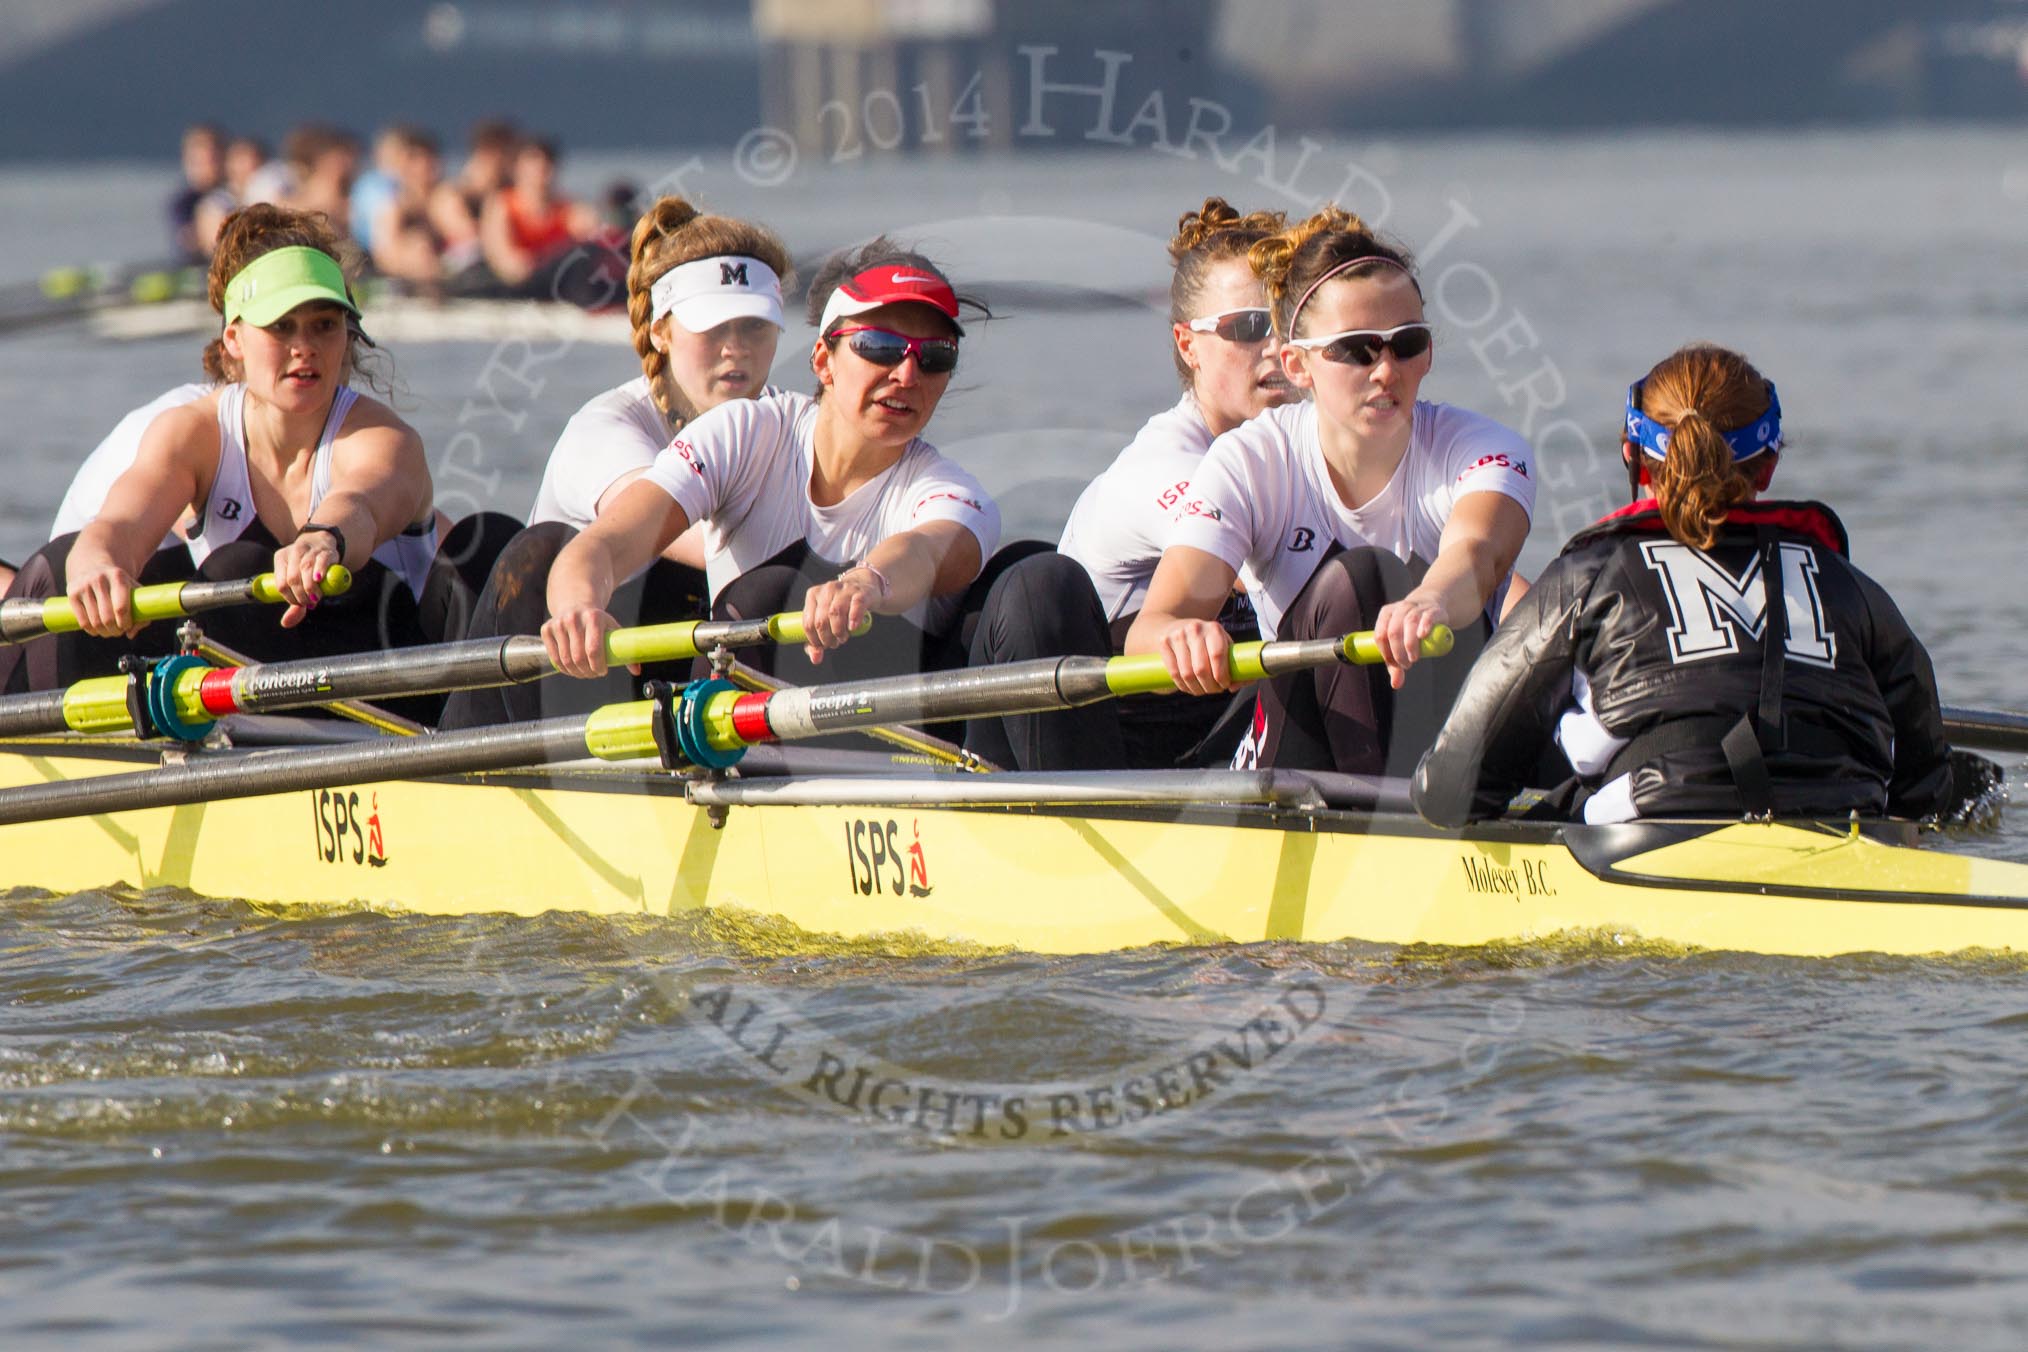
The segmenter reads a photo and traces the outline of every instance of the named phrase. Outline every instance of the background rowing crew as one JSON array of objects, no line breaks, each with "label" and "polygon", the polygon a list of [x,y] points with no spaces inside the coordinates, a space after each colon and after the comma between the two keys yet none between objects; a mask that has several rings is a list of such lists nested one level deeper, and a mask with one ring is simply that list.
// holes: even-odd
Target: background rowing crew
[{"label": "background rowing crew", "polygon": [[[1781,452],[1781,411],[1772,385],[1736,353],[1704,346],[1672,354],[1630,389],[1624,449],[1633,503],[1572,540],[1532,589],[1511,571],[1529,529],[1536,485],[1520,435],[1478,413],[1417,398],[1435,351],[1410,253],[1335,206],[1297,222],[1207,199],[1172,236],[1169,339],[1182,389],[1077,501],[1059,546],[1001,542],[999,512],[974,477],[924,439],[981,306],[924,255],[882,237],[827,261],[808,285],[810,394],[766,385],[784,331],[790,253],[769,229],[664,197],[633,224],[625,283],[640,373],[587,401],[557,441],[528,526],[491,514],[451,524],[436,511],[420,440],[385,404],[350,387],[374,379],[362,317],[325,216],[265,204],[225,219],[207,281],[223,330],[203,351],[205,376],[128,415],[81,469],[48,544],[22,567],[10,596],[69,595],[83,631],[0,649],[0,681],[41,690],[111,671],[136,642],[131,593],[139,582],[274,571],[288,605],[279,623],[241,611],[212,622],[225,642],[258,659],[537,631],[565,680],[412,702],[409,712],[458,728],[585,710],[632,693],[605,661],[605,636],[631,622],[801,610],[807,644],[762,655],[763,673],[795,684],[1068,654],[1158,653],[1181,692],[968,724],[966,747],[1000,767],[1046,770],[1226,764],[1405,776],[1433,821],[1499,814],[1522,786],[1554,786],[1552,809],[1601,823],[1660,813],[1931,814],[1946,804],[1950,775],[1931,663],[1884,591],[1849,563],[1844,528],[1821,503],[1763,500]],[[1370,628],[1385,664],[1294,671],[1238,693],[1228,663],[1235,639],[1325,637]],[[1418,660],[1438,625],[1457,632],[1459,653],[1437,663]],[[323,601],[318,584],[341,562],[361,578],[348,595]]]},{"label": "background rowing crew", "polygon": [[172,252],[180,263],[206,265],[215,253],[225,221],[236,209],[262,203],[321,214],[367,272],[417,294],[522,295],[607,305],[621,269],[616,262],[637,209],[635,188],[622,180],[610,184],[597,208],[570,198],[557,188],[559,152],[555,141],[522,131],[508,118],[486,118],[471,126],[464,160],[448,175],[436,135],[413,124],[391,124],[376,134],[368,157],[353,133],[317,122],[292,127],[274,157],[258,135],[231,135],[213,123],[186,128],[181,147],[182,181],[167,205]]}]

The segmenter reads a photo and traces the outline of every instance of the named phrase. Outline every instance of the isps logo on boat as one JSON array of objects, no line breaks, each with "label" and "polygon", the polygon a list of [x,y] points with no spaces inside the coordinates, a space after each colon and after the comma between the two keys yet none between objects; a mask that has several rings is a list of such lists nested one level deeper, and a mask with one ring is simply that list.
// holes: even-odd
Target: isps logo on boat
[{"label": "isps logo on boat", "polygon": [[868,896],[886,893],[896,896],[928,897],[933,891],[918,818],[911,819],[910,830],[904,834],[897,818],[855,818],[845,824],[845,845],[852,889],[856,895]]},{"label": "isps logo on boat", "polygon": [[324,789],[313,793],[313,848],[317,858],[328,864],[348,863],[376,868],[384,867],[388,861],[376,792],[370,793],[364,803],[358,791]]}]

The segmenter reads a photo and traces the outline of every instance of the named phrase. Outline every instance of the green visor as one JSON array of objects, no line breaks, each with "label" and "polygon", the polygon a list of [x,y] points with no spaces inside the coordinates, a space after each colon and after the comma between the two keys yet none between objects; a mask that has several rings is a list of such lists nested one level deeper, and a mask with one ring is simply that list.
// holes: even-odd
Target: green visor
[{"label": "green visor", "polygon": [[350,295],[338,262],[321,250],[303,245],[271,250],[252,261],[232,278],[225,288],[223,314],[226,325],[240,318],[259,326],[269,325],[303,303],[319,301],[336,304],[358,318],[360,312]]}]

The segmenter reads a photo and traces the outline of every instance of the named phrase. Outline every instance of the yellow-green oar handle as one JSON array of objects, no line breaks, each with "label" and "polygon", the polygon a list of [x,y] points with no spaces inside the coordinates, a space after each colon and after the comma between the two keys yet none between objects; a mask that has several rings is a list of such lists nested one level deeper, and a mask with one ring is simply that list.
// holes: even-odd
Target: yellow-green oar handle
[{"label": "yellow-green oar handle", "polygon": [[[1343,643],[1349,662],[1360,665],[1377,665],[1385,662],[1372,631],[1361,631],[1346,636]],[[1448,626],[1438,624],[1419,646],[1422,657],[1439,657],[1448,655],[1454,647],[1454,634]]]},{"label": "yellow-green oar handle", "polygon": [[[769,636],[773,641],[783,644],[802,644],[808,641],[801,612],[785,612],[768,618],[767,623]],[[871,629],[872,617],[869,613],[851,630],[855,636],[863,635]]]},{"label": "yellow-green oar handle", "polygon": [[[1314,661],[1305,660],[1286,665],[1270,660],[1280,652],[1294,652],[1313,644],[1332,646],[1338,661],[1359,665],[1377,665],[1383,661],[1372,631],[1360,631],[1336,640],[1314,640],[1306,643],[1254,641],[1235,645],[1230,649],[1228,670],[1234,683],[1258,681],[1287,670],[1317,665]],[[1111,658],[1105,672],[1107,688],[1116,695],[1169,691],[1175,687],[1161,654],[1151,653]],[[1455,638],[1448,626],[1438,625],[1420,644],[1423,656],[1438,657],[1450,653]]]},{"label": "yellow-green oar handle", "polygon": [[[132,593],[132,613],[136,624],[183,617],[202,610],[250,600],[276,605],[284,600],[273,574],[263,574],[242,583],[179,582],[142,586]],[[41,629],[52,634],[74,632],[80,627],[69,597],[52,597],[41,603]],[[350,588],[352,575],[341,565],[329,569],[318,590],[325,597],[340,595]]]},{"label": "yellow-green oar handle", "polygon": [[[284,600],[275,575],[271,573],[256,576],[250,583],[250,594],[254,600],[268,604],[281,604]],[[348,591],[352,581],[352,573],[342,565],[333,565],[326,573],[318,588],[320,596],[335,597]],[[174,610],[146,618],[174,618],[182,613]],[[138,600],[141,593],[137,592],[137,618],[142,618],[138,608]]]},{"label": "yellow-green oar handle", "polygon": [[[614,666],[685,660],[708,652],[715,646],[737,647],[762,643],[797,644],[807,641],[801,612],[787,612],[749,621],[688,621],[620,629],[606,635],[606,662]],[[854,634],[865,634],[873,621],[867,615],[854,630]]]}]

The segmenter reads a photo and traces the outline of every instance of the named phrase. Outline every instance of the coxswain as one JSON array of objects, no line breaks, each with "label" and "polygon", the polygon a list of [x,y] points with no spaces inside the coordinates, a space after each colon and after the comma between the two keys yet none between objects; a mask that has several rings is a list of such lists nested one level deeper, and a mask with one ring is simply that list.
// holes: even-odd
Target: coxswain
[{"label": "coxswain", "polygon": [[1500,815],[1523,786],[1546,787],[1559,769],[1571,774],[1551,803],[1594,824],[1658,816],[1928,816],[1952,801],[1949,753],[1931,660],[1886,591],[1850,563],[1846,531],[1830,508],[1813,501],[1764,499],[1781,454],[1783,414],[1773,385],[1738,352],[1692,345],[1664,359],[1628,391],[1622,448],[1635,501],[1572,538],[1513,611],[1473,669],[1446,727],[1414,776],[1413,799],[1423,816],[1444,827]]}]

